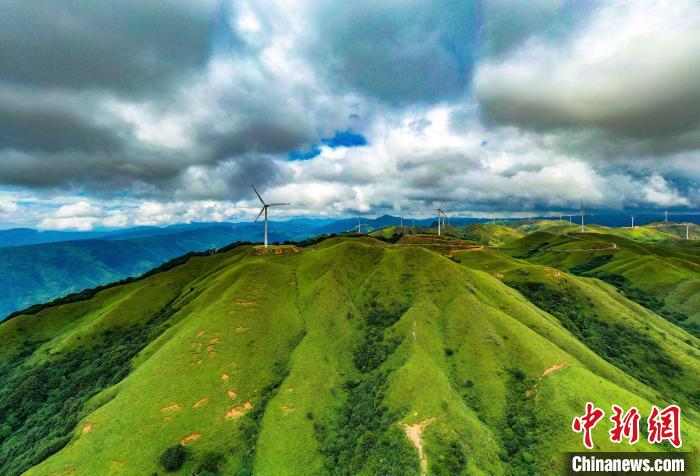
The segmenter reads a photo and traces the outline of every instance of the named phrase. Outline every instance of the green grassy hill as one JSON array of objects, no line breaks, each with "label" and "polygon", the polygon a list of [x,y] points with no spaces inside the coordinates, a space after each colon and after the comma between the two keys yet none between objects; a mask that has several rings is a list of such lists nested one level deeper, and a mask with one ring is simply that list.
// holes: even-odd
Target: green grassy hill
[{"label": "green grassy hill", "polygon": [[[610,405],[635,406],[646,416],[652,404],[679,403],[683,409],[684,451],[700,450],[700,343],[695,337],[629,300],[601,280],[571,275],[453,238],[425,235],[405,236],[394,245],[368,237],[328,239],[307,248],[242,246],[224,253],[190,259],[186,264],[133,283],[101,291],[91,299],[47,308],[34,315],[21,315],[0,325],[0,411],[0,474],[165,474],[159,460],[167,448],[181,443],[187,455],[179,474],[210,474],[215,469],[226,475],[367,474],[562,474],[561,452],[582,449],[581,437],[570,430],[571,421],[590,400],[610,412]],[[606,425],[598,425],[593,433],[598,451],[628,449],[608,442]],[[636,451],[669,449],[642,442],[629,449]],[[556,235],[541,234],[534,242],[541,243]],[[566,296],[563,306],[552,296]]]},{"label": "green grassy hill", "polygon": [[657,312],[698,335],[700,331],[700,299],[697,294],[700,289],[700,248],[693,243],[684,241],[655,244],[637,242],[614,235],[598,233],[559,235],[537,232],[508,244],[506,252],[513,256],[526,259],[531,262],[545,265],[587,276],[595,276],[613,285],[627,294],[629,298]]},{"label": "green grassy hill", "polygon": [[457,235],[461,238],[481,243],[493,247],[498,247],[503,246],[508,242],[523,237],[526,233],[518,229],[498,224],[483,223],[485,224],[472,224],[460,229]]},{"label": "green grassy hill", "polygon": [[218,248],[234,241],[257,240],[262,232],[261,227],[233,228],[215,226],[162,235],[122,240],[81,240],[16,247],[0,248],[0,287],[3,291],[0,301],[0,320],[11,313],[37,303],[48,301],[64,295],[101,285],[132,276],[137,276],[173,258],[189,252]]}]

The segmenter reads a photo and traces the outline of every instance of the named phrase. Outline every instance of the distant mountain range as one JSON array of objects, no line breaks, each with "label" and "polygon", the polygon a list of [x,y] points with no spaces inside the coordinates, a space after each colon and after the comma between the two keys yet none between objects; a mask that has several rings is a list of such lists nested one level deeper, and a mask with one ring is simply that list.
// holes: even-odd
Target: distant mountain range
[{"label": "distant mountain range", "polygon": [[[139,275],[171,259],[186,253],[219,248],[234,242],[261,242],[263,238],[263,223],[242,222],[238,223],[195,223],[174,225],[166,227],[138,227],[112,231],[70,232],[27,229],[0,230],[0,285],[3,292],[0,301],[0,320],[11,313],[35,304],[51,300],[70,293]],[[351,231],[357,226],[358,219],[299,218],[286,221],[270,222],[270,242],[300,241],[313,236]],[[399,225],[402,219],[388,214],[375,218],[361,218],[363,233]],[[612,226],[628,225],[623,216],[589,215],[586,223],[598,223]],[[404,226],[428,227],[435,226],[435,218],[420,219],[403,219]],[[490,220],[470,218],[450,217],[450,225],[461,227]],[[513,221],[511,226],[516,226],[519,221]],[[509,222],[499,219],[500,224]]]}]

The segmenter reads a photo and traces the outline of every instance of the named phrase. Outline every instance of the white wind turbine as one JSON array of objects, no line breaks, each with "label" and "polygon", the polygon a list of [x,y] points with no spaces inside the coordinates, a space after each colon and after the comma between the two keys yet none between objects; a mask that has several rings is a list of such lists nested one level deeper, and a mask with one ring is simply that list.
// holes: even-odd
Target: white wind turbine
[{"label": "white wind turbine", "polygon": [[634,224],[635,216],[631,216],[630,219],[631,217],[631,228],[634,229]]},{"label": "white wind turbine", "polygon": [[668,222],[668,209],[666,209],[664,213],[664,218],[665,216],[664,220],[667,224]]},{"label": "white wind turbine", "polygon": [[353,230],[358,230],[356,231],[360,234],[362,233],[361,228],[362,226],[361,219],[362,218],[358,217],[358,225],[354,227],[353,226]]},{"label": "white wind turbine", "polygon": [[438,223],[438,236],[441,236],[441,222],[443,226],[444,224],[444,219],[442,219],[441,215],[447,218],[446,214],[442,208],[437,208],[436,211],[437,211]]},{"label": "white wind turbine", "polygon": [[264,201],[258,192],[252,184],[251,186],[262,204],[262,208],[260,212],[256,218],[254,222],[257,222],[260,217],[264,212],[264,248],[268,248],[268,208],[274,206],[279,206],[290,205],[290,203],[272,203],[268,204],[264,202]]},{"label": "white wind turbine", "polygon": [[582,200],[581,202],[579,212],[579,213],[581,217],[581,233],[584,233],[584,219],[585,211],[584,206]]}]

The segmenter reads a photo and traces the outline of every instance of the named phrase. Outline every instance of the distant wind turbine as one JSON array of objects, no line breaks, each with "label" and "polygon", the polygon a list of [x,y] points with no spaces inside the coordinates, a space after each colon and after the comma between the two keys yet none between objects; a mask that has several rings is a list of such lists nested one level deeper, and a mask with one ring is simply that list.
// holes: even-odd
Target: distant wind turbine
[{"label": "distant wind turbine", "polygon": [[579,213],[581,217],[581,233],[584,233],[584,219],[585,211],[584,206],[582,201],[581,201]]},{"label": "distant wind turbine", "polygon": [[630,219],[631,217],[631,228],[634,228],[634,224],[635,216],[631,216]]},{"label": "distant wind turbine", "polygon": [[362,226],[361,219],[362,218],[358,217],[358,225],[353,228],[354,231],[356,229],[361,235],[362,231]]},{"label": "distant wind turbine", "polygon": [[664,220],[667,224],[668,220],[668,209],[666,209],[664,213],[665,218]]},{"label": "distant wind turbine", "polygon": [[272,203],[268,204],[264,202],[264,201],[258,192],[252,184],[251,186],[262,204],[262,208],[260,212],[256,218],[254,222],[257,222],[260,217],[264,212],[264,248],[268,248],[268,208],[274,206],[279,206],[290,205],[290,203]]},{"label": "distant wind turbine", "polygon": [[444,217],[448,217],[447,216],[442,208],[437,208],[436,211],[437,211],[438,223],[438,236],[441,236],[441,223],[443,223],[444,225],[444,221],[441,216],[442,214]]},{"label": "distant wind turbine", "polygon": [[689,224],[686,224],[686,240],[689,240],[689,230],[691,226],[690,222]]}]

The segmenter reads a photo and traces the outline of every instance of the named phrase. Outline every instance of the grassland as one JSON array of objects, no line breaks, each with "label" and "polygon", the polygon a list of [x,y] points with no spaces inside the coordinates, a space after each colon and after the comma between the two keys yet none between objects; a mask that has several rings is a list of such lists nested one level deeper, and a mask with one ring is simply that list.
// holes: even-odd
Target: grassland
[{"label": "grassland", "polygon": [[[47,308],[0,323],[0,409],[5,415],[0,443],[0,474],[165,474],[159,458],[167,448],[182,443],[187,455],[177,474],[207,474],[212,468],[224,474],[561,474],[561,451],[581,450],[581,437],[570,430],[571,420],[590,400],[609,411],[610,405],[635,406],[646,416],[652,404],[679,403],[683,410],[684,451],[700,450],[700,342],[686,331],[636,303],[602,280],[563,272],[587,261],[566,253],[545,253],[544,249],[577,249],[566,236],[535,232],[502,252],[453,237],[409,235],[390,243],[366,236],[328,238],[305,248],[241,246],[220,254],[196,257],[168,271],[99,292],[90,299]],[[667,450],[641,442],[633,447],[610,444],[605,424],[593,430],[597,450]],[[696,251],[691,247],[645,251],[661,260],[692,261]],[[618,245],[620,252],[643,253],[621,237],[586,238],[586,246]],[[63,405],[65,388],[76,389],[69,405]],[[674,266],[688,273],[694,264]],[[559,269],[546,262],[556,255]],[[583,253],[589,259],[605,251]]]}]

